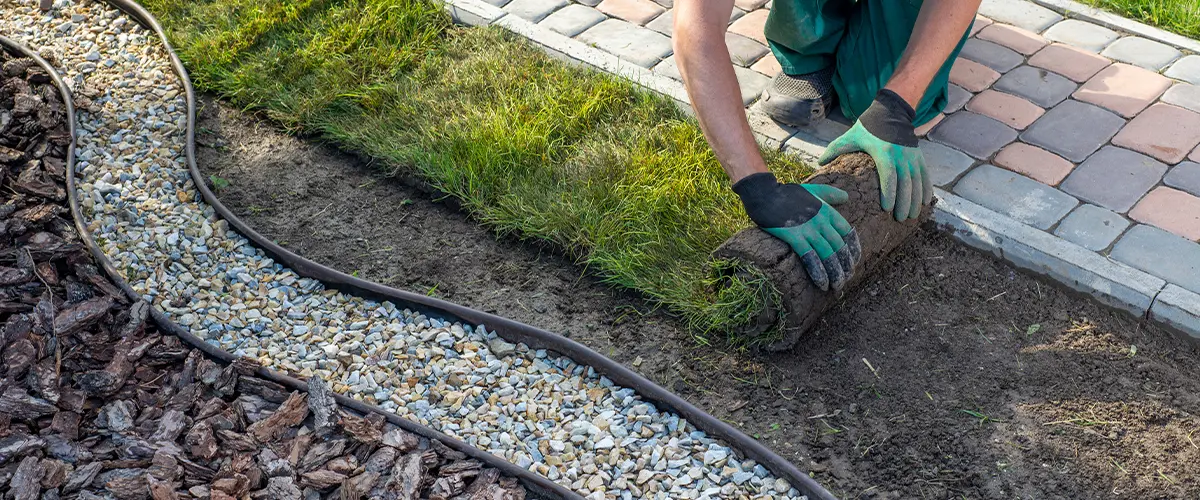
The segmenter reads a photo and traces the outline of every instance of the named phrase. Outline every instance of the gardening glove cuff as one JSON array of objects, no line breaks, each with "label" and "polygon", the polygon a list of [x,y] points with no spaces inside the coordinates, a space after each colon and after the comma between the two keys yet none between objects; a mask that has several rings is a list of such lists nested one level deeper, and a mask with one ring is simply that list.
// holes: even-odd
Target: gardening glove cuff
[{"label": "gardening glove cuff", "polygon": [[868,132],[883,141],[905,147],[918,147],[918,141],[913,123],[915,119],[915,110],[902,98],[894,92],[888,89],[882,89],[878,91],[875,99],[865,112],[860,116],[859,121]]}]

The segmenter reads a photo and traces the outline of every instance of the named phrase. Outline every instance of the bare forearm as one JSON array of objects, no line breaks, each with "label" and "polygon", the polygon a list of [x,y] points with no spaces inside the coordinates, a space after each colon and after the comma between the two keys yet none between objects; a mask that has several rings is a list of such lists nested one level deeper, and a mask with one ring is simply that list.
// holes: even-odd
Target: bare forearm
[{"label": "bare forearm", "polygon": [[768,171],[745,115],[738,84],[723,36],[726,24],[733,7],[733,0],[684,0],[676,4],[674,40],[676,62],[682,75],[690,98],[706,138],[731,180],[736,182],[749,174]]},{"label": "bare forearm", "polygon": [[934,77],[962,38],[979,7],[981,0],[926,0],[921,9],[907,48],[886,88],[894,91],[915,109]]}]

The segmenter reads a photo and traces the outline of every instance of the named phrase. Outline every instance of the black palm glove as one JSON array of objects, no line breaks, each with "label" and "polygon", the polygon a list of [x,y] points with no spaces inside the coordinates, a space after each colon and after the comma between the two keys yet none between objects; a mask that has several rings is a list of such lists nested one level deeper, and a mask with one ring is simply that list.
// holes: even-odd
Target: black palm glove
[{"label": "black palm glove", "polygon": [[788,244],[799,256],[812,282],[822,290],[841,289],[850,278],[861,255],[861,249],[856,231],[831,205],[845,203],[849,198],[847,193],[835,187],[819,184],[780,184],[772,173],[756,173],[742,179],[732,187],[742,200],[748,215],[763,230]]}]

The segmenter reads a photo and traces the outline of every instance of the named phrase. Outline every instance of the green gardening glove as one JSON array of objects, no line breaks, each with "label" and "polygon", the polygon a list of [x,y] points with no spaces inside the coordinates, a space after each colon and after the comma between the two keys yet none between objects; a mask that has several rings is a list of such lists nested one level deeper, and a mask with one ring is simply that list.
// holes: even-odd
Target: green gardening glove
[{"label": "green gardening glove", "polygon": [[733,186],[733,190],[739,195],[750,218],[763,230],[786,243],[796,252],[812,282],[821,290],[840,289],[848,282],[861,255],[861,248],[856,232],[844,218],[831,205],[848,202],[848,193],[832,186],[817,184],[780,184],[772,173],[756,173],[742,179]]},{"label": "green gardening glove", "polygon": [[927,171],[925,159],[919,148],[914,126],[915,112],[911,106],[891,90],[883,89],[877,93],[876,98],[851,129],[832,142],[819,160],[820,165],[825,166],[842,155],[855,152],[864,152],[870,155],[875,163],[880,181],[882,209],[893,212],[897,222],[918,217],[923,205],[931,201],[933,192],[931,180]]}]

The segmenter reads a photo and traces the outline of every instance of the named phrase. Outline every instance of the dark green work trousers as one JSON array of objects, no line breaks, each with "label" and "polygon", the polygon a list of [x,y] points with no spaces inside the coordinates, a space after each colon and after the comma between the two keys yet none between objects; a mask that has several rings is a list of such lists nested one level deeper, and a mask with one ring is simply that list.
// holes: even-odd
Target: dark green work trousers
[{"label": "dark green work trousers", "polygon": [[[922,4],[922,0],[775,0],[765,26],[765,35],[785,74],[803,75],[835,65],[834,87],[843,112],[848,118],[857,119],[869,106],[877,93],[889,80],[906,48]],[[967,32],[933,80],[916,110],[915,125],[919,126],[934,118],[948,103],[947,88],[951,67],[967,38]]]}]

